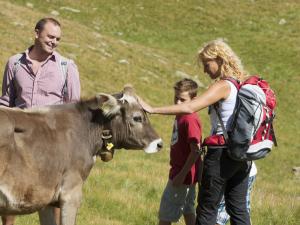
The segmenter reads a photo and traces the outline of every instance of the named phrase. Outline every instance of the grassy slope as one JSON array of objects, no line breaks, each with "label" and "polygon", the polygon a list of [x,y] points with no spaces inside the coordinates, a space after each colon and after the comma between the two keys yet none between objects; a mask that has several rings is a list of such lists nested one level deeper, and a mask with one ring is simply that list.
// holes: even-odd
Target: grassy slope
[{"label": "grassy slope", "polygon": [[[268,0],[258,1],[216,0],[194,1],[190,0],[172,1],[118,1],[114,0],[82,1],[31,1],[33,8],[26,6],[26,1],[0,1],[1,10],[0,33],[2,42],[0,46],[0,68],[3,68],[8,56],[25,49],[32,41],[32,25],[41,17],[48,16],[53,9],[61,13],[58,17],[62,22],[64,35],[60,49],[62,53],[75,59],[79,67],[81,76],[83,95],[91,95],[96,92],[115,92],[120,90],[124,84],[130,82],[135,86],[139,94],[154,104],[158,105],[172,103],[172,84],[177,80],[176,71],[183,71],[199,78],[203,83],[208,84],[208,80],[196,66],[195,53],[203,42],[219,37],[225,38],[241,57],[248,71],[252,73],[260,73],[270,81],[278,96],[278,105],[276,127],[280,146],[266,159],[258,162],[259,173],[253,196],[253,214],[252,219],[254,224],[296,224],[299,220],[299,181],[291,174],[291,168],[299,165],[299,144],[292,140],[299,136],[299,122],[295,119],[300,117],[298,82],[300,78],[298,68],[300,58],[299,49],[300,5],[296,0],[280,1]],[[84,188],[85,193],[83,203],[78,216],[78,224],[154,224],[161,193],[166,181],[168,166],[168,142],[173,117],[152,116],[152,121],[166,142],[165,151],[155,155],[146,155],[142,153],[121,151],[117,153],[114,160],[109,164],[97,163]],[[17,224],[33,224],[31,220],[36,221],[36,216],[18,218]],[[59,9],[63,6],[79,9],[80,13]],[[208,127],[206,112],[200,112],[207,131]],[[118,63],[125,58],[130,64]],[[282,25],[278,24],[283,19],[287,22]]]}]

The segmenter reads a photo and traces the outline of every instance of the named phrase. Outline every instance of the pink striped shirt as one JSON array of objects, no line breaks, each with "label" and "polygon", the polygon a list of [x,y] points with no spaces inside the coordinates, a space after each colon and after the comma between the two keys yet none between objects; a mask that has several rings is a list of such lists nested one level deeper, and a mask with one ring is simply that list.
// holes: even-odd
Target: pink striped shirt
[{"label": "pink striped shirt", "polygon": [[[30,48],[23,53],[15,55],[9,58],[4,73],[2,88],[2,95],[0,98],[0,105],[11,107],[16,107],[25,108],[39,106],[61,104],[64,102],[78,101],[80,97],[80,86],[79,73],[76,65],[72,60],[68,60],[67,69],[67,74],[66,79],[61,68],[61,55],[57,52],[55,52],[46,59],[44,63],[43,62],[35,75],[32,71],[32,63],[28,55]],[[67,95],[63,97],[63,89],[66,81],[67,83]],[[19,59],[19,65],[15,65]]]}]

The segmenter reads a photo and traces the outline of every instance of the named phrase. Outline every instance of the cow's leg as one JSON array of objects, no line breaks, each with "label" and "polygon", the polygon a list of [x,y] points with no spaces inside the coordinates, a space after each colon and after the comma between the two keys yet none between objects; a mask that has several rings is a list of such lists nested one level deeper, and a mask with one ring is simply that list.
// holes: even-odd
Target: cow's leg
[{"label": "cow's leg", "polygon": [[57,225],[60,225],[60,216],[61,212],[60,208],[56,207],[54,207],[54,217]]},{"label": "cow's leg", "polygon": [[1,217],[2,221],[2,224],[5,225],[13,225],[15,221],[15,217],[13,216],[8,215],[10,216],[3,216]]},{"label": "cow's leg", "polygon": [[43,225],[56,225],[56,224],[53,211],[53,207],[51,206],[46,206],[46,207],[42,209],[38,212],[39,214],[40,224]]},{"label": "cow's leg", "polygon": [[79,207],[80,207],[82,196],[82,184],[81,184],[72,188],[72,190],[67,191],[66,194],[63,194],[62,192],[61,201],[61,225],[75,225],[77,212]]}]

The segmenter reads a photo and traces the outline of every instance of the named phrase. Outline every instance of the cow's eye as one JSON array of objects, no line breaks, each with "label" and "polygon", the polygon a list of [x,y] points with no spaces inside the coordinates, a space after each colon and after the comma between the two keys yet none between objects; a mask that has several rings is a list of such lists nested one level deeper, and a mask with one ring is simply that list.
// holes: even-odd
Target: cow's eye
[{"label": "cow's eye", "polygon": [[137,122],[141,123],[142,121],[142,117],[140,116],[134,116],[133,119],[136,123]]}]

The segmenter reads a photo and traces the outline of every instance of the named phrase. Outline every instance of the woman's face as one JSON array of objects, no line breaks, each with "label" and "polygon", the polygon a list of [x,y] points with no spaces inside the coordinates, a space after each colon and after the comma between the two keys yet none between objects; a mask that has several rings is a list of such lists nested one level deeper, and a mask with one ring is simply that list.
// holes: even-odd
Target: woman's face
[{"label": "woman's face", "polygon": [[219,77],[221,74],[221,67],[222,63],[220,59],[216,58],[218,59],[204,59],[203,61],[204,73],[208,74],[209,75],[211,79],[215,79]]}]

